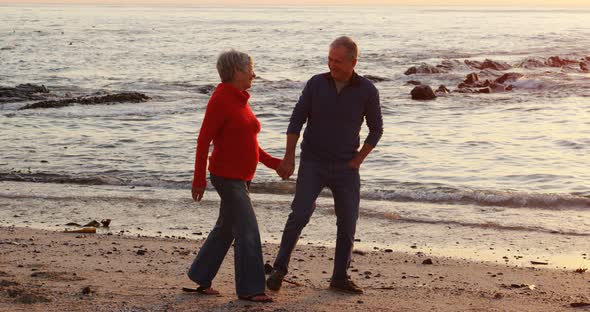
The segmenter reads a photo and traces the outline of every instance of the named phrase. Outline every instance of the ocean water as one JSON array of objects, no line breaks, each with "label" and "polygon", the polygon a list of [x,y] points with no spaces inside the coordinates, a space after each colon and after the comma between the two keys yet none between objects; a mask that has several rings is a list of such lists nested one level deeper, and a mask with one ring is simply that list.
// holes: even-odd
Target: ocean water
[{"label": "ocean water", "polygon": [[[195,142],[209,95],[200,93],[200,88],[218,84],[215,59],[223,49],[234,48],[253,55],[257,77],[251,90],[251,105],[263,127],[258,139],[263,148],[279,158],[283,154],[289,116],[304,85],[312,75],[327,71],[327,52],[330,41],[343,34],[353,37],[361,47],[357,73],[374,75],[388,79],[376,84],[380,92],[385,128],[382,140],[362,166],[362,198],[372,204],[363,206],[365,217],[410,223],[451,224],[474,228],[590,236],[590,74],[575,66],[526,68],[518,65],[529,59],[546,59],[553,56],[576,60],[590,56],[590,9],[391,7],[167,7],[65,6],[4,6],[0,6],[0,86],[11,87],[25,83],[44,84],[55,98],[111,92],[137,91],[152,97],[149,102],[30,110],[17,110],[30,102],[0,103],[0,180],[161,188],[179,190],[191,187]],[[436,87],[442,83],[453,90],[475,69],[460,65],[445,73],[405,75],[407,68],[425,63],[436,65],[446,60],[487,60],[509,63],[513,68],[504,72],[524,73],[511,92],[488,94],[453,93],[427,102],[410,100],[411,79]],[[253,192],[267,194],[291,194],[295,181],[281,181],[274,172],[260,165],[253,183]]]}]

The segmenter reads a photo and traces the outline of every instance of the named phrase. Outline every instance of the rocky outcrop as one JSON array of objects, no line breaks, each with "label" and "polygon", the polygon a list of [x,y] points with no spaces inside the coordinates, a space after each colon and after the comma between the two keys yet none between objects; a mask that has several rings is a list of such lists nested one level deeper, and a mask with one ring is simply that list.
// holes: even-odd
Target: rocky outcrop
[{"label": "rocky outcrop", "polygon": [[590,66],[590,62],[589,57],[584,57],[579,59],[563,58],[559,56],[552,56],[546,59],[536,57],[534,58],[529,58],[520,63],[517,67],[528,68],[526,69],[541,67],[564,67],[573,70],[577,70],[579,65],[580,71],[588,71]]},{"label": "rocky outcrop", "polygon": [[426,85],[420,85],[415,87],[414,87],[411,92],[411,96],[413,100],[431,100],[436,98],[436,96],[434,92],[430,86]]},{"label": "rocky outcrop", "polygon": [[487,59],[482,62],[477,61],[465,60],[465,64],[472,68],[474,68],[482,70],[487,69],[491,69],[499,71],[503,71],[511,68],[513,67],[509,64],[505,62],[501,62],[495,61],[488,59]]},{"label": "rocky outcrop", "polygon": [[510,82],[515,81],[523,77],[524,76],[523,74],[511,72],[512,73],[507,73],[498,78],[493,82],[495,82],[499,84],[503,84],[507,82]]},{"label": "rocky outcrop", "polygon": [[471,73],[467,75],[465,80],[464,81],[465,84],[471,85],[479,81],[479,76],[475,73]]},{"label": "rocky outcrop", "polygon": [[21,84],[13,88],[9,87],[0,87],[0,103],[18,102],[27,101],[37,100],[41,100],[45,99],[49,91],[44,85],[25,84]]},{"label": "rocky outcrop", "polygon": [[462,62],[458,60],[442,60],[440,65],[436,65],[436,67],[443,71],[448,72],[454,70],[463,70],[467,69],[467,66]]},{"label": "rocky outcrop", "polygon": [[145,102],[151,98],[144,94],[135,92],[127,92],[125,93],[111,94],[103,96],[86,96],[68,99],[43,101],[23,106],[19,110],[46,108],[56,108],[70,106],[75,104],[90,105],[108,104],[129,102],[134,103]]},{"label": "rocky outcrop", "polygon": [[562,58],[558,56],[552,56],[547,59],[546,64],[547,66],[552,67],[560,67],[572,65],[578,65],[580,61]]},{"label": "rocky outcrop", "polygon": [[528,58],[523,61],[516,66],[519,67],[528,69],[533,68],[542,67],[546,66],[546,61],[545,59],[534,57],[536,58]]},{"label": "rocky outcrop", "polygon": [[438,96],[443,96],[449,94],[450,94],[450,90],[444,85],[440,85],[435,92],[435,94],[438,98]]},{"label": "rocky outcrop", "polygon": [[406,70],[405,75],[422,74],[433,74],[444,73],[459,69],[460,70],[472,69],[487,70],[504,71],[513,67],[510,64],[503,62],[487,59],[483,61],[465,60],[462,62],[458,60],[444,60],[439,64],[435,66],[423,63],[418,66],[413,66]]},{"label": "rocky outcrop", "polygon": [[[524,76],[523,74],[511,72],[510,73],[506,73],[493,80],[488,79],[480,80],[479,75],[475,73],[471,73],[467,75],[464,81],[458,85],[458,89],[453,91],[459,93],[488,93],[503,92],[512,90],[513,86],[509,83],[517,80]],[[494,78],[494,75],[490,76]]]},{"label": "rocky outcrop", "polygon": [[424,63],[420,64],[422,65],[410,67],[404,74],[406,75],[421,74],[434,74],[441,73],[445,72],[445,71],[437,67]]}]

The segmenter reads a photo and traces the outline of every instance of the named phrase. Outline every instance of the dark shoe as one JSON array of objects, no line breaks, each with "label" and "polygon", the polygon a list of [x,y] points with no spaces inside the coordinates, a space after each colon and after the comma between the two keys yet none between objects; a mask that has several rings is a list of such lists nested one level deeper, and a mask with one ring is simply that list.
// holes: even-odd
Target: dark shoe
[{"label": "dark shoe", "polygon": [[199,293],[205,295],[210,295],[221,296],[219,291],[216,290],[210,287],[203,287],[201,286],[197,288],[192,288],[184,287],[181,289],[185,292],[190,292],[195,293],[193,292]]},{"label": "dark shoe", "polygon": [[276,291],[280,290],[285,275],[275,270],[273,270],[269,276],[266,282],[267,288],[271,290]]},{"label": "dark shoe", "polygon": [[362,294],[364,293],[363,289],[358,286],[352,281],[350,279],[347,279],[343,280],[335,280],[331,281],[330,285],[330,289],[337,291],[339,291],[354,294]]}]

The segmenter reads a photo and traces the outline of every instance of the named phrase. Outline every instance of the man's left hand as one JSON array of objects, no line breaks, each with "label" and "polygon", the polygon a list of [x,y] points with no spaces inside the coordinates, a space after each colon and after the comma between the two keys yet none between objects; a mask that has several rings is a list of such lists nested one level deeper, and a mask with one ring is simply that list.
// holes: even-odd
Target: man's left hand
[{"label": "man's left hand", "polygon": [[349,161],[348,162],[348,166],[355,169],[359,169],[363,161],[363,159],[357,152],[357,155]]}]

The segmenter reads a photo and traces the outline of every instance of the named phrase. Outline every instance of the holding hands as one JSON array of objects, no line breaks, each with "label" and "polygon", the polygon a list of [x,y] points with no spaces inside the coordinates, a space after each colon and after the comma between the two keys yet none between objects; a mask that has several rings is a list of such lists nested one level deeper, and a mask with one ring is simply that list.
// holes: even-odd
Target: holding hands
[{"label": "holding hands", "polygon": [[286,154],[276,171],[279,176],[284,180],[287,180],[294,172],[295,166],[295,162],[294,155],[292,156],[288,156]]}]

